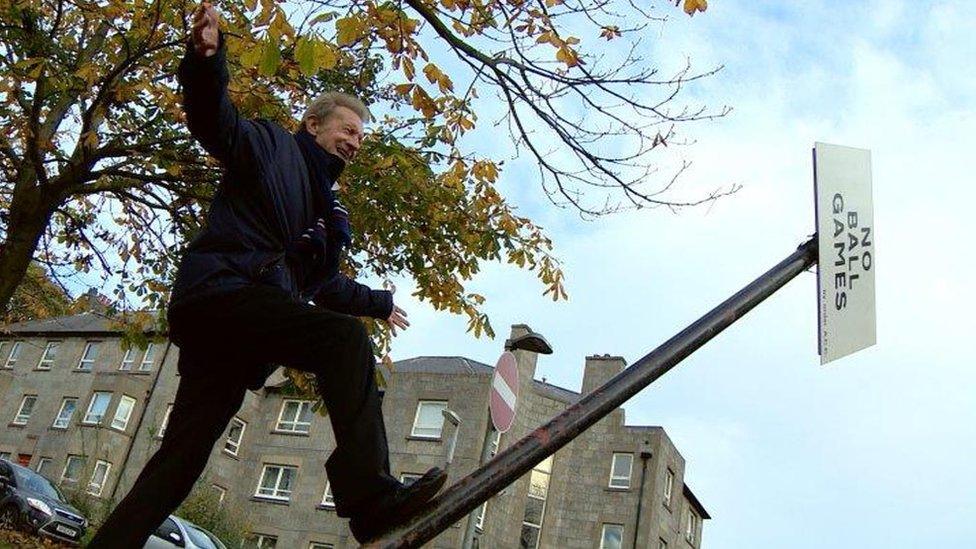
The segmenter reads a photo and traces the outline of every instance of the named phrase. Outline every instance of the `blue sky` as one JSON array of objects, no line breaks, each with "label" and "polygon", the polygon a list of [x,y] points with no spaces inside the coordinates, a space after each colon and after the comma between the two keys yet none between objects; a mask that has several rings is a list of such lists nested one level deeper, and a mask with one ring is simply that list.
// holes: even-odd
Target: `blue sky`
[{"label": "blue sky", "polygon": [[741,192],[715,205],[674,214],[661,210],[629,212],[589,222],[548,205],[525,159],[510,163],[501,186],[522,211],[550,230],[565,269],[570,301],[552,304],[530,274],[488,264],[470,287],[484,294],[498,338],[475,340],[464,331],[465,321],[410,299],[411,282],[399,280],[398,302],[409,311],[413,326],[395,340],[394,359],[423,355],[461,355],[493,364],[512,323],[527,323],[550,339],[556,354],[541,358],[537,376],[578,391],[585,355],[610,352],[633,362],[789,253],[813,231],[811,145],[821,141],[871,149],[875,201],[878,345],[829,366],[818,365],[814,275],[804,274],[626,405],[628,423],[663,425],[688,462],[687,481],[714,517],[704,528],[705,548],[808,547],[910,548],[976,546],[976,474],[971,470],[976,448],[976,375],[970,355],[968,311],[976,306],[970,278],[976,267],[966,238],[976,234],[971,168],[976,90],[971,64],[976,55],[976,3],[887,1],[795,3],[714,0],[706,13],[690,19],[679,14],[655,30],[655,61],[676,68],[688,54],[696,68],[725,65],[721,74],[687,91],[685,100],[735,108],[727,118],[685,130],[698,143],[672,154],[695,163],[680,187],[688,195],[733,183],[743,184]]}]

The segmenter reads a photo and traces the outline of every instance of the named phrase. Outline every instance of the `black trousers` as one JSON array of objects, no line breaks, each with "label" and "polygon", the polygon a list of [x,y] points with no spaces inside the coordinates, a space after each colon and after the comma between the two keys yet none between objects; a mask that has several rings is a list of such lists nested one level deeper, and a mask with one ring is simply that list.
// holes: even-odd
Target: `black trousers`
[{"label": "black trousers", "polygon": [[[215,443],[220,442],[229,422],[241,406],[249,382],[268,364],[279,364],[315,374],[320,392],[328,409],[337,446],[325,464],[339,516],[349,516],[351,509],[400,484],[390,473],[387,440],[374,373],[375,365],[371,344],[363,324],[356,318],[295,301],[286,291],[268,286],[252,286],[196,300],[169,309],[170,337],[180,348],[179,364],[180,383],[160,449],[150,459],[126,496],[116,507],[91,542],[90,548],[141,548],[148,537],[187,496],[204,469]],[[255,485],[259,471],[240,472],[252,476]],[[247,430],[241,448],[246,452]]]}]

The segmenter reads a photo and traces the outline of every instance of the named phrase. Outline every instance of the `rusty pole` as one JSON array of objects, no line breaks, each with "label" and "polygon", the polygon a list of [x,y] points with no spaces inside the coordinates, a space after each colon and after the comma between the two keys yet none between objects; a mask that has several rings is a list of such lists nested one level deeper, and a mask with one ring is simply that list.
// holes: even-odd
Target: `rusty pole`
[{"label": "rusty pole", "polygon": [[721,304],[601,386],[590,393],[545,424],[496,455],[494,459],[469,474],[432,500],[428,509],[408,523],[363,547],[388,549],[419,547],[462,518],[493,495],[519,478],[638,392],[645,388],[818,260],[815,236],[800,246],[795,252]]}]

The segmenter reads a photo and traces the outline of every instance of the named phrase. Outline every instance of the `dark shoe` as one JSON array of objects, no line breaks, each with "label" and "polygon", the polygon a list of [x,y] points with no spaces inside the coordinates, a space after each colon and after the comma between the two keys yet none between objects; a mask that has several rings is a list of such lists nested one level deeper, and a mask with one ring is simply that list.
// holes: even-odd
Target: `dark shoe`
[{"label": "dark shoe", "polygon": [[423,509],[425,505],[443,486],[447,478],[446,471],[436,467],[429,470],[420,478],[407,485],[403,485],[359,507],[362,511],[353,512],[349,521],[349,526],[356,540],[361,543],[374,539],[406,521]]}]

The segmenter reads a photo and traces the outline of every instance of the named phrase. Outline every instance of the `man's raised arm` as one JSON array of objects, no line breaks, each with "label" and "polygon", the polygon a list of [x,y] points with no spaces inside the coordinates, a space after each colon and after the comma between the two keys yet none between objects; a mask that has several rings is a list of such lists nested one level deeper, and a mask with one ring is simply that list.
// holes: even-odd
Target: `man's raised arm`
[{"label": "man's raised arm", "polygon": [[183,104],[189,130],[205,149],[228,168],[237,167],[249,160],[250,154],[242,153],[245,133],[254,131],[253,123],[241,117],[227,95],[227,86],[229,79],[226,63],[226,51],[223,34],[219,31],[217,13],[208,2],[203,2],[193,14],[192,38],[187,43],[187,50],[178,68],[177,76],[183,90]]}]

